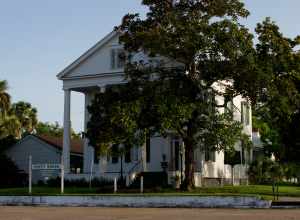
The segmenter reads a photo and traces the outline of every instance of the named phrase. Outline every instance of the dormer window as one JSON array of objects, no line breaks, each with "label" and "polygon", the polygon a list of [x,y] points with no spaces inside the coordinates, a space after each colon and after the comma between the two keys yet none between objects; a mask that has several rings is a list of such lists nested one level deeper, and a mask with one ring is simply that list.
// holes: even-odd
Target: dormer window
[{"label": "dormer window", "polygon": [[126,58],[124,49],[118,48],[115,48],[111,49],[111,69],[119,69],[124,67],[125,65],[125,60]]}]

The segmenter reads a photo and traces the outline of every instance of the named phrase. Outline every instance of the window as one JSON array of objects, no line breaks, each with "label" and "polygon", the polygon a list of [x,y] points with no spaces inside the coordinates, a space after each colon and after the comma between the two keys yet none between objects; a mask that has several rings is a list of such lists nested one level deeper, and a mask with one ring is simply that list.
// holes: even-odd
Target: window
[{"label": "window", "polygon": [[131,146],[129,144],[125,144],[125,163],[130,163],[131,161]]},{"label": "window", "polygon": [[114,144],[112,147],[111,153],[112,157],[112,162],[113,164],[118,163],[119,156],[118,153],[119,148],[118,150],[119,147],[118,144]]},{"label": "window", "polygon": [[109,154],[106,155],[107,159],[106,157],[108,163],[109,161],[110,163],[110,159],[111,159]]},{"label": "window", "polygon": [[175,165],[174,163],[175,167],[175,170],[179,170],[180,154],[180,143],[178,139],[174,139],[173,141],[174,147],[174,155]]},{"label": "window", "polygon": [[249,125],[250,123],[250,107],[248,103],[246,102],[241,102],[241,122],[245,125]]},{"label": "window", "polygon": [[241,160],[240,156],[240,152],[238,151],[234,151],[234,153],[225,151],[224,156],[224,162],[225,164],[234,165],[242,163],[239,161]]},{"label": "window", "polygon": [[210,161],[215,162],[216,160],[215,155],[215,151],[207,151],[209,150],[205,151],[205,161]]},{"label": "window", "polygon": [[98,164],[99,162],[99,155],[95,150],[94,152],[94,164]]},{"label": "window", "polygon": [[242,147],[240,154],[241,152],[241,164],[244,164],[245,163],[245,159],[246,153],[244,148]]},{"label": "window", "polygon": [[139,154],[138,147],[135,146],[131,148],[131,157],[133,161],[138,161],[139,159]]},{"label": "window", "polygon": [[224,112],[225,114],[229,114],[232,119],[233,119],[233,116],[234,106],[232,98],[231,100],[227,102],[227,106],[225,108]]},{"label": "window", "polygon": [[146,162],[149,163],[150,163],[151,153],[151,140],[149,136],[148,136],[146,140]]},{"label": "window", "polygon": [[123,68],[125,65],[125,53],[124,49],[116,48],[112,49],[111,50],[111,69],[116,69]]}]

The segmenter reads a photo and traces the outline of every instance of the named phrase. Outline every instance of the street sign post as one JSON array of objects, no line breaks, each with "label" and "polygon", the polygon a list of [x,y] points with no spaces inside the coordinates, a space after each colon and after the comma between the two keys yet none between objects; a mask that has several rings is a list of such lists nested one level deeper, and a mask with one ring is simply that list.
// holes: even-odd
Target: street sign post
[{"label": "street sign post", "polygon": [[29,159],[29,172],[28,170],[29,178],[29,191],[28,189],[29,194],[32,194],[32,171],[35,170],[60,170],[61,172],[61,192],[63,195],[64,191],[64,171],[63,160],[61,160],[61,164],[54,163],[38,164],[33,164],[32,161],[32,157],[30,154]]},{"label": "street sign post", "polygon": [[28,170],[29,176],[28,180],[29,182],[29,194],[32,194],[32,157],[30,154],[29,159],[29,168],[28,166],[29,172]]},{"label": "street sign post", "polygon": [[61,194],[64,194],[64,169],[63,158],[62,156],[61,163],[61,167],[60,165],[61,171]]}]

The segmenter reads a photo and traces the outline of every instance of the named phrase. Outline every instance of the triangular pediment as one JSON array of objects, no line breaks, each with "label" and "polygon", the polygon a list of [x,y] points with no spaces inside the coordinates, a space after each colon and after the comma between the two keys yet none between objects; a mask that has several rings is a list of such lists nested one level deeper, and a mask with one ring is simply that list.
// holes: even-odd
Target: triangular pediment
[{"label": "triangular pediment", "polygon": [[104,74],[108,74],[123,71],[123,69],[111,69],[111,52],[112,48],[120,48],[121,46],[119,43],[119,35],[115,30],[106,36],[86,52],[71,64],[67,67],[60,73],[57,75],[58,79],[64,80],[65,79],[75,78],[82,77],[89,77]]}]

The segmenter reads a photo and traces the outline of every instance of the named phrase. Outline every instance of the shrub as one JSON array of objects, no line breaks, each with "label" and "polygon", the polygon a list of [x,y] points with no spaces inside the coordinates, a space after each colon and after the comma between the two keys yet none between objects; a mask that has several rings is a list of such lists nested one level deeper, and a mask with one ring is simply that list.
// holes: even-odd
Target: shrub
[{"label": "shrub", "polygon": [[28,179],[27,174],[23,171],[19,170],[18,168],[12,160],[5,155],[0,153],[0,187],[22,187],[26,185],[28,181]]},{"label": "shrub", "polygon": [[[83,179],[69,180],[66,179],[64,184],[66,188],[67,187],[89,187],[90,183],[85,179],[81,178]],[[93,178],[91,182],[92,187],[98,187],[96,188],[107,186],[113,186],[113,182],[114,181],[103,178]],[[61,183],[61,181],[60,177],[56,177],[58,178],[53,178],[49,179],[46,183],[47,186],[52,187],[59,187]]]},{"label": "shrub", "polygon": [[277,183],[289,180],[292,178],[297,178],[299,174],[299,170],[297,165],[293,164],[281,164],[277,162],[265,157],[266,158],[258,158],[257,160],[253,161],[249,168],[248,173],[250,182],[256,184],[262,184]]}]

